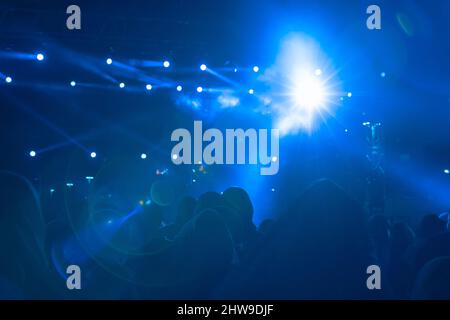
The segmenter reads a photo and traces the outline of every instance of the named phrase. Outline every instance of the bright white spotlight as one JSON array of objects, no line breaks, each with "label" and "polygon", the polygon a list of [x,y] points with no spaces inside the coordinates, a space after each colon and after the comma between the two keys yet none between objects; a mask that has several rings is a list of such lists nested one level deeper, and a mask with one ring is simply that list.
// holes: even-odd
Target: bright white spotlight
[{"label": "bright white spotlight", "polygon": [[172,157],[173,160],[177,160],[178,159],[178,155],[177,154],[173,154]]},{"label": "bright white spotlight", "polygon": [[326,95],[325,90],[322,84],[318,79],[311,77],[304,77],[303,79],[299,79],[297,83],[294,88],[293,92],[294,100],[299,108],[304,108],[313,110],[319,107],[324,104]]},{"label": "bright white spotlight", "polygon": [[203,88],[200,86],[198,87],[196,88],[198,89],[196,89],[198,93],[199,93],[203,92]]},{"label": "bright white spotlight", "polygon": [[71,81],[70,84],[73,88],[74,87],[76,86],[76,82],[75,81]]},{"label": "bright white spotlight", "polygon": [[5,79],[6,83],[11,83],[12,82],[12,78],[9,76],[8,75]]},{"label": "bright white spotlight", "polygon": [[254,89],[249,89],[248,92],[249,94],[253,95],[254,93]]},{"label": "bright white spotlight", "polygon": [[36,156],[36,152],[33,150],[29,152],[29,156],[31,157],[35,157]]},{"label": "bright white spotlight", "polygon": [[43,61],[45,57],[42,53],[38,53],[36,56],[36,59],[39,61]]},{"label": "bright white spotlight", "polygon": [[150,91],[151,89],[152,91],[152,85],[151,84],[147,84],[146,86],[146,90]]},{"label": "bright white spotlight", "polygon": [[177,91],[180,92],[181,92],[183,88],[182,87],[181,85],[178,85],[176,88]]},{"label": "bright white spotlight", "polygon": [[141,154],[141,159],[143,159],[143,160],[147,158],[147,155],[144,153]]},{"label": "bright white spotlight", "polygon": [[170,66],[170,62],[166,60],[166,61],[163,62],[163,66],[166,68],[168,68]]},{"label": "bright white spotlight", "polygon": [[200,67],[201,70],[204,71],[208,68],[207,67],[205,64],[202,64]]},{"label": "bright white spotlight", "polygon": [[259,67],[258,66],[254,66],[253,68],[253,72],[257,73],[258,71],[259,73]]},{"label": "bright white spotlight", "polygon": [[347,97],[351,98],[352,96],[352,92],[348,92],[347,95]]},{"label": "bright white spotlight", "polygon": [[446,174],[450,174],[450,170],[449,169],[445,169],[444,172]]},{"label": "bright white spotlight", "polygon": [[120,88],[124,88],[125,87],[125,83],[121,82],[119,85]]},{"label": "bright white spotlight", "polygon": [[112,60],[111,58],[107,58],[106,63],[109,65],[111,65],[113,61]]},{"label": "bright white spotlight", "polygon": [[320,69],[316,69],[314,73],[315,73],[316,76],[321,76],[322,74],[322,70]]},{"label": "bright white spotlight", "polygon": [[91,152],[90,157],[92,158],[96,158],[97,155],[96,152]]}]

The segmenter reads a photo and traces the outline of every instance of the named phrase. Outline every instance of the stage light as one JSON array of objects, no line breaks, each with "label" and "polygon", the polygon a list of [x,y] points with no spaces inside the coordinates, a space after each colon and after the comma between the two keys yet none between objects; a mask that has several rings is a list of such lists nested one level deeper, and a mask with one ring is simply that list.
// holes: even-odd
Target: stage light
[{"label": "stage light", "polygon": [[234,68],[233,72],[234,70],[234,73],[237,73],[238,69],[236,68]]},{"label": "stage light", "polygon": [[348,129],[345,129],[344,132],[347,133],[348,133]]},{"label": "stage light", "polygon": [[271,191],[274,192],[275,192],[275,188],[271,188]]},{"label": "stage light", "polygon": [[147,91],[152,90],[152,85],[151,84],[147,84],[146,86],[146,90],[149,90]]},{"label": "stage light", "polygon": [[181,85],[178,85],[176,88],[177,91],[180,92],[181,92],[183,88],[182,87]]},{"label": "stage light", "polygon": [[277,162],[278,160],[277,156],[273,156],[271,160],[273,161],[271,162]]},{"label": "stage light", "polygon": [[163,62],[163,66],[166,68],[168,68],[170,66],[170,62],[166,60],[166,61]]},{"label": "stage light", "polygon": [[178,159],[178,155],[177,154],[173,154],[172,157],[173,160],[177,160]]},{"label": "stage light", "polygon": [[147,155],[144,153],[141,154],[141,159],[143,159],[143,160],[147,158]]},{"label": "stage light", "polygon": [[383,78],[387,75],[386,74],[385,72],[381,72],[380,76]]},{"label": "stage light", "polygon": [[36,59],[39,61],[43,61],[45,57],[44,56],[42,53],[38,53],[36,56]]},{"label": "stage light", "polygon": [[200,93],[204,90],[203,89],[200,85],[199,87],[196,88],[198,89],[196,89],[198,93]]},{"label": "stage light", "polygon": [[325,90],[322,84],[318,79],[311,77],[303,77],[305,78],[299,79],[293,91],[294,100],[299,108],[305,108],[311,111],[319,107],[324,104],[326,94]]},{"label": "stage light", "polygon": [[113,61],[112,60],[111,58],[107,58],[106,63],[109,65],[111,65]]},{"label": "stage light", "polygon": [[70,84],[73,88],[74,87],[76,86],[76,82],[75,81],[71,81]]},{"label": "stage light", "polygon": [[253,89],[249,89],[248,92],[248,93],[252,95],[253,93],[254,95],[254,90]]},{"label": "stage light", "polygon": [[90,157],[92,158],[96,158],[97,155],[96,152],[91,152]]},{"label": "stage light", "polygon": [[125,83],[121,82],[119,85],[120,88],[124,88],[125,87]]},{"label": "stage light", "polygon": [[450,174],[450,170],[449,169],[445,169],[444,172],[446,174]]},{"label": "stage light", "polygon": [[257,73],[258,71],[259,73],[259,67],[258,66],[254,66],[253,68],[253,72]]},{"label": "stage light", "polygon": [[69,182],[70,183],[66,183],[66,186],[70,188],[74,186],[74,184]]},{"label": "stage light", "polygon": [[35,157],[36,156],[36,152],[33,150],[29,152],[29,156],[31,157]]},{"label": "stage light", "polygon": [[352,92],[348,92],[347,95],[347,97],[351,98],[352,96]]},{"label": "stage light", "polygon": [[6,83],[11,83],[12,82],[12,78],[9,76],[8,75],[5,79]]},{"label": "stage light", "polygon": [[95,178],[91,176],[87,176],[85,178],[88,182],[90,185],[91,181]]},{"label": "stage light", "polygon": [[202,64],[200,67],[201,70],[204,71],[208,68],[207,67],[205,64]]},{"label": "stage light", "polygon": [[322,70],[320,69],[316,69],[314,73],[315,73],[316,76],[321,76],[322,74]]}]

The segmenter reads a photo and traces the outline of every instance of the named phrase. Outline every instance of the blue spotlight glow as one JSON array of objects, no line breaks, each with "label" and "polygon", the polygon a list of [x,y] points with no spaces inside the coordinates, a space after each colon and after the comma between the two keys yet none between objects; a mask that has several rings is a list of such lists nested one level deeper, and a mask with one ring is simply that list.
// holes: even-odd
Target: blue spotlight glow
[{"label": "blue spotlight glow", "polygon": [[113,61],[112,60],[111,58],[107,58],[106,63],[109,65],[111,65]]},{"label": "blue spotlight glow", "polygon": [[36,152],[33,150],[32,149],[29,153],[30,158],[31,157],[35,157],[36,156]]},{"label": "blue spotlight glow", "polygon": [[258,66],[254,66],[253,68],[253,72],[258,73],[256,72],[260,72],[258,71],[260,70]]},{"label": "blue spotlight glow", "polygon": [[176,88],[177,91],[180,92],[181,92],[183,88],[182,87],[181,85],[178,85]]},{"label": "blue spotlight glow", "polygon": [[147,155],[144,153],[141,154],[141,159],[143,159],[143,160],[147,158]]},{"label": "blue spotlight glow", "polygon": [[97,155],[96,152],[91,152],[90,157],[92,158],[96,158]]},{"label": "blue spotlight glow", "polygon": [[383,78],[385,78],[386,74],[385,72],[381,72],[380,76]]},{"label": "blue spotlight glow", "polygon": [[166,68],[168,68],[170,66],[170,62],[166,60],[166,61],[163,62],[163,66]]},{"label": "blue spotlight glow", "polygon": [[198,93],[199,93],[203,92],[203,88],[200,86],[198,87],[196,88],[198,89],[196,89]]},{"label": "blue spotlight glow", "polygon": [[205,71],[207,68],[208,67],[204,64],[201,64],[200,69],[200,70]]},{"label": "blue spotlight glow", "polygon": [[5,79],[6,83],[11,83],[12,82],[12,78],[9,76],[8,75]]},{"label": "blue spotlight glow", "polygon": [[254,95],[254,90],[253,89],[249,89],[248,92],[248,93],[252,95],[253,93]]},{"label": "blue spotlight glow", "polygon": [[446,174],[450,174],[450,170],[449,169],[445,169],[444,172]]},{"label": "blue spotlight glow", "polygon": [[125,83],[121,82],[119,85],[120,88],[124,88],[125,87]]},{"label": "blue spotlight glow", "polygon": [[45,57],[42,53],[38,53],[36,56],[36,58],[38,61],[42,61],[46,58]]},{"label": "blue spotlight glow", "polygon": [[236,68],[234,68],[233,72],[234,70],[234,73],[237,73],[238,69]]},{"label": "blue spotlight glow", "polygon": [[147,84],[146,86],[146,90],[149,90],[147,91],[152,90],[152,85],[151,84]]},{"label": "blue spotlight glow", "polygon": [[347,95],[347,97],[351,98],[352,96],[352,92],[348,92]]},{"label": "blue spotlight glow", "polygon": [[71,81],[70,84],[73,88],[74,87],[76,86],[76,82],[75,81]]}]

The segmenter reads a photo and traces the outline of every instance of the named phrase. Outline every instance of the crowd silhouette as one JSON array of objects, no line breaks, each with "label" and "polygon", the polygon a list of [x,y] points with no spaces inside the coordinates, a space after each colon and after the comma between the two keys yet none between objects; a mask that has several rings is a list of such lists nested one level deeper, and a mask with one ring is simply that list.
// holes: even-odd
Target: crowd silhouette
[{"label": "crowd silhouette", "polygon": [[[329,180],[316,181],[274,218],[265,220],[257,227],[253,222],[254,211],[251,199],[244,189],[236,187],[228,188],[221,193],[207,192],[197,198],[183,197],[178,203],[176,216],[170,224],[164,221],[164,208],[154,203],[144,206],[141,212],[130,219],[128,231],[117,230],[106,242],[119,242],[126,237],[133,239],[141,251],[118,256],[104,248],[87,250],[77,221],[70,221],[58,216],[50,222],[44,219],[39,197],[29,180],[10,172],[0,172],[0,298],[5,299],[450,299],[450,235],[446,221],[434,214],[424,216],[416,227],[381,215],[368,216],[362,206],[337,185]],[[68,290],[65,281],[65,265],[77,264],[82,268],[83,290]],[[369,290],[366,283],[368,276],[366,270],[369,265],[379,265],[381,270],[381,290]],[[81,200],[77,208],[81,221],[87,205]],[[147,234],[143,240],[138,236],[143,233]],[[95,243],[95,238],[85,236]]]}]

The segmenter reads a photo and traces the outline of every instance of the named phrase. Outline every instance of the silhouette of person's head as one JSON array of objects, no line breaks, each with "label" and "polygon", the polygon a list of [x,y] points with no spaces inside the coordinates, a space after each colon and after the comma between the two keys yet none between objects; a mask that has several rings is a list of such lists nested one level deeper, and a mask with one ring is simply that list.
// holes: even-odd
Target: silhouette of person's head
[{"label": "silhouette of person's head", "polygon": [[420,222],[418,229],[418,235],[423,238],[428,238],[446,231],[446,227],[445,222],[440,219],[437,215],[432,214],[428,214],[423,217]]},{"label": "silhouette of person's head", "polygon": [[423,266],[418,274],[412,296],[413,299],[439,300],[443,299],[447,300],[450,299],[450,257],[446,256],[447,257],[440,257],[430,261]]},{"label": "silhouette of person's head", "polygon": [[223,192],[223,196],[227,204],[230,206],[243,218],[244,222],[251,224],[253,217],[253,207],[252,203],[248,194],[244,189],[237,187],[230,187]]},{"label": "silhouette of person's head", "polygon": [[224,202],[223,198],[219,193],[215,192],[206,192],[201,195],[198,199],[197,204],[195,209],[195,213],[198,214],[207,209],[213,209],[224,204]]}]

